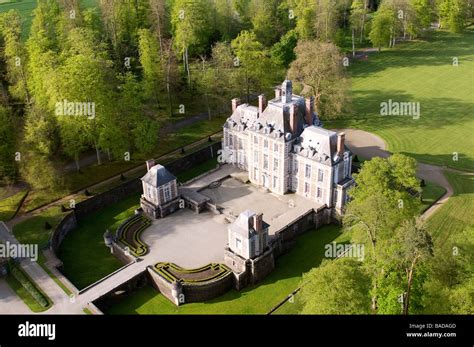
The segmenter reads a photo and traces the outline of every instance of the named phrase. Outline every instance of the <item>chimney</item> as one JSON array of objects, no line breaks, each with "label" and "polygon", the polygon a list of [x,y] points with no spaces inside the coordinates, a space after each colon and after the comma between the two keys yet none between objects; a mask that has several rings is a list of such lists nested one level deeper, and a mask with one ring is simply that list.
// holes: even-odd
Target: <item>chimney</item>
[{"label": "chimney", "polygon": [[283,103],[291,103],[292,99],[292,94],[293,96],[292,89],[292,81],[290,80],[285,80],[282,84],[282,95],[281,93]]},{"label": "chimney", "polygon": [[293,135],[295,135],[297,132],[298,120],[298,108],[296,103],[294,103],[289,106],[290,108],[289,112],[290,114],[290,120],[289,118],[290,124],[290,128]]},{"label": "chimney", "polygon": [[281,98],[281,94],[282,94],[281,88],[277,87],[275,90],[275,98],[277,99]]},{"label": "chimney", "polygon": [[263,214],[261,213],[257,213],[259,214],[254,215],[254,230],[259,233],[263,230]]},{"label": "chimney", "polygon": [[237,108],[240,104],[240,100],[239,98],[236,98],[232,99],[232,112],[235,112]]},{"label": "chimney", "polygon": [[306,98],[306,104],[305,117],[305,121],[308,126],[313,124],[314,103],[314,97],[311,96],[311,97]]},{"label": "chimney", "polygon": [[343,133],[338,133],[337,138],[337,153],[339,157],[342,157],[344,152],[345,138],[345,133],[341,132]]},{"label": "chimney", "polygon": [[261,115],[266,107],[266,99],[264,94],[262,94],[258,96],[258,105],[259,115]]},{"label": "chimney", "polygon": [[148,160],[146,162],[147,169],[147,172],[154,166],[156,165],[155,161],[152,159]]}]

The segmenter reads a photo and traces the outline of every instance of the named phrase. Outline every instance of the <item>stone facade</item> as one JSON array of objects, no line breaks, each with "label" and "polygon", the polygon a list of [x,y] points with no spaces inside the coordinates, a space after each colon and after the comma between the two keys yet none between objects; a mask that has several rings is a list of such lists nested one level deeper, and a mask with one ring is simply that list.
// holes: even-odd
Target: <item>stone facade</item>
[{"label": "stone facade", "polygon": [[142,177],[143,194],[140,200],[140,204],[144,213],[154,218],[162,218],[178,209],[179,207],[177,181],[176,177],[169,172],[166,168],[161,165],[157,164],[152,160],[147,160],[147,171],[146,175]]},{"label": "stone facade", "polygon": [[345,147],[345,136],[322,128],[319,119],[314,111],[314,102],[312,98],[305,99],[292,93],[292,83],[286,79],[276,93],[275,98],[269,101],[267,105],[263,96],[259,97],[259,107],[241,103],[238,99],[232,99],[233,112],[224,125],[223,147],[226,161],[248,172],[250,181],[258,186],[262,186],[275,193],[282,195],[288,192],[294,192],[316,202],[325,204],[341,213],[347,198],[346,190],[355,182],[351,176],[352,153]]}]

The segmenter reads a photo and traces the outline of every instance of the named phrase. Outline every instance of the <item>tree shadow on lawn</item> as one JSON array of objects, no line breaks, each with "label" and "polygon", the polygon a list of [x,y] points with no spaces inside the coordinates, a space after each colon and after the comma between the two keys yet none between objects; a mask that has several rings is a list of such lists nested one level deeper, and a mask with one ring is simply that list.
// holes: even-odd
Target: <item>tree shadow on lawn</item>
[{"label": "tree shadow on lawn", "polygon": [[353,78],[364,78],[371,77],[373,73],[379,72],[389,68],[412,68],[418,66],[447,66],[452,65],[454,57],[458,58],[461,65],[464,57],[474,55],[471,48],[474,43],[474,30],[466,30],[464,34],[453,34],[445,32],[437,32],[427,38],[410,42],[401,42],[396,45],[394,49],[387,50],[387,47],[379,53],[370,54],[367,61],[357,60],[347,69]]},{"label": "tree shadow on lawn", "polygon": [[[401,90],[382,91],[378,90],[364,90],[362,91],[354,91],[352,97],[354,101],[353,108],[354,116],[336,120],[335,121],[340,122],[364,119],[366,121],[377,120],[376,126],[392,127],[400,125],[405,127],[416,128],[438,129],[444,126],[460,122],[464,119],[471,120],[471,111],[474,107],[474,103],[470,102],[463,102],[458,99],[442,97],[419,97]],[[391,99],[393,104],[396,102],[420,103],[420,113],[418,119],[414,119],[413,116],[405,115],[381,115],[382,103],[388,103]],[[328,120],[329,125],[333,121]]]}]

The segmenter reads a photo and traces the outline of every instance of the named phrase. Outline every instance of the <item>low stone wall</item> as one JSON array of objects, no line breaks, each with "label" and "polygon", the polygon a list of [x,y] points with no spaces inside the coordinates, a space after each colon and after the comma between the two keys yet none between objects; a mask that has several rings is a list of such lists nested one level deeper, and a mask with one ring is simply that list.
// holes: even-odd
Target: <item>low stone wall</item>
[{"label": "low stone wall", "polygon": [[77,220],[76,215],[73,210],[63,218],[56,227],[52,233],[50,237],[49,244],[50,249],[56,254],[62,242],[67,235],[73,230],[77,227]]},{"label": "low stone wall", "polygon": [[275,253],[275,257],[277,257],[291,249],[294,245],[298,236],[307,231],[314,229],[318,229],[324,225],[332,224],[332,217],[331,210],[324,206],[315,211],[312,210],[301,216],[275,233],[275,235],[271,241]]},{"label": "low stone wall", "polygon": [[143,271],[137,275],[105,294],[93,301],[92,304],[94,305],[102,311],[103,311],[110,307],[119,302],[126,297],[132,294],[137,290],[144,287],[148,284],[147,272]]},{"label": "low stone wall", "polygon": [[264,254],[254,259],[250,259],[249,266],[251,282],[254,284],[262,280],[267,276],[274,270],[275,266],[274,254],[272,249],[268,249]]},{"label": "low stone wall", "polygon": [[178,306],[186,303],[207,301],[217,297],[225,293],[232,288],[233,282],[233,273],[229,272],[223,276],[216,279],[200,283],[178,282],[176,281],[172,283],[168,281],[161,275],[155,271],[151,266],[147,269],[152,286],[176,305]]},{"label": "low stone wall", "polygon": [[[124,183],[108,191],[92,196],[85,200],[77,203],[73,212],[65,216],[52,233],[49,246],[56,253],[60,246],[65,236],[71,231],[77,227],[77,223],[82,219],[95,212],[119,202],[133,194],[141,192],[142,187],[140,179],[137,178]],[[166,165],[168,170],[175,174],[178,174],[216,156],[219,149],[221,149],[221,141],[210,145],[195,152],[189,154]]]},{"label": "low stone wall", "polygon": [[142,187],[140,179],[133,179],[114,188],[108,191],[92,196],[87,199],[76,204],[75,209],[76,217],[78,221],[95,212],[119,202],[133,194],[139,193]]},{"label": "low stone wall", "polygon": [[220,141],[208,146],[200,150],[191,153],[170,163],[166,163],[165,165],[168,170],[176,176],[180,173],[190,169],[195,166],[208,160],[218,156],[218,152],[222,147]]},{"label": "low stone wall", "polygon": [[203,284],[182,284],[182,292],[184,295],[184,299],[185,303],[196,302],[201,302],[213,299],[225,293],[232,288],[233,282],[233,276],[232,271],[225,275],[225,276],[214,281]]}]

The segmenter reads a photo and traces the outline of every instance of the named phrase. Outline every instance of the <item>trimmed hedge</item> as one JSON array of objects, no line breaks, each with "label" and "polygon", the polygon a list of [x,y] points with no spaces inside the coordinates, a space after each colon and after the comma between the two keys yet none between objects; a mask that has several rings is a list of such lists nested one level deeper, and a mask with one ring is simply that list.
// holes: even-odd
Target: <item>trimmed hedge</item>
[{"label": "trimmed hedge", "polygon": [[[119,228],[118,233],[118,240],[124,245],[129,248],[131,253],[137,257],[145,255],[148,251],[147,245],[141,241],[140,236],[143,231],[149,226],[151,225],[151,220],[142,215],[135,215],[129,219],[123,224]],[[141,223],[140,227],[134,231],[133,238],[134,245],[128,242],[126,237],[129,229],[137,223]]]},{"label": "trimmed hedge", "polygon": [[11,273],[13,276],[31,296],[35,299],[38,304],[44,308],[48,307],[50,304],[48,300],[39,290],[24,272],[16,266],[11,267]]},{"label": "trimmed hedge", "polygon": [[[165,262],[161,262],[153,265],[153,270],[161,276],[170,283],[172,283],[176,281],[185,284],[200,284],[211,281],[217,280],[223,277],[232,272],[229,268],[223,264],[212,263],[199,268],[191,269],[186,269],[179,266],[173,263]],[[198,273],[207,271],[210,270],[217,271],[217,273],[211,276],[201,278],[192,280],[193,279],[186,279],[179,277],[179,274],[198,274]],[[168,270],[172,269],[174,273]]]}]

